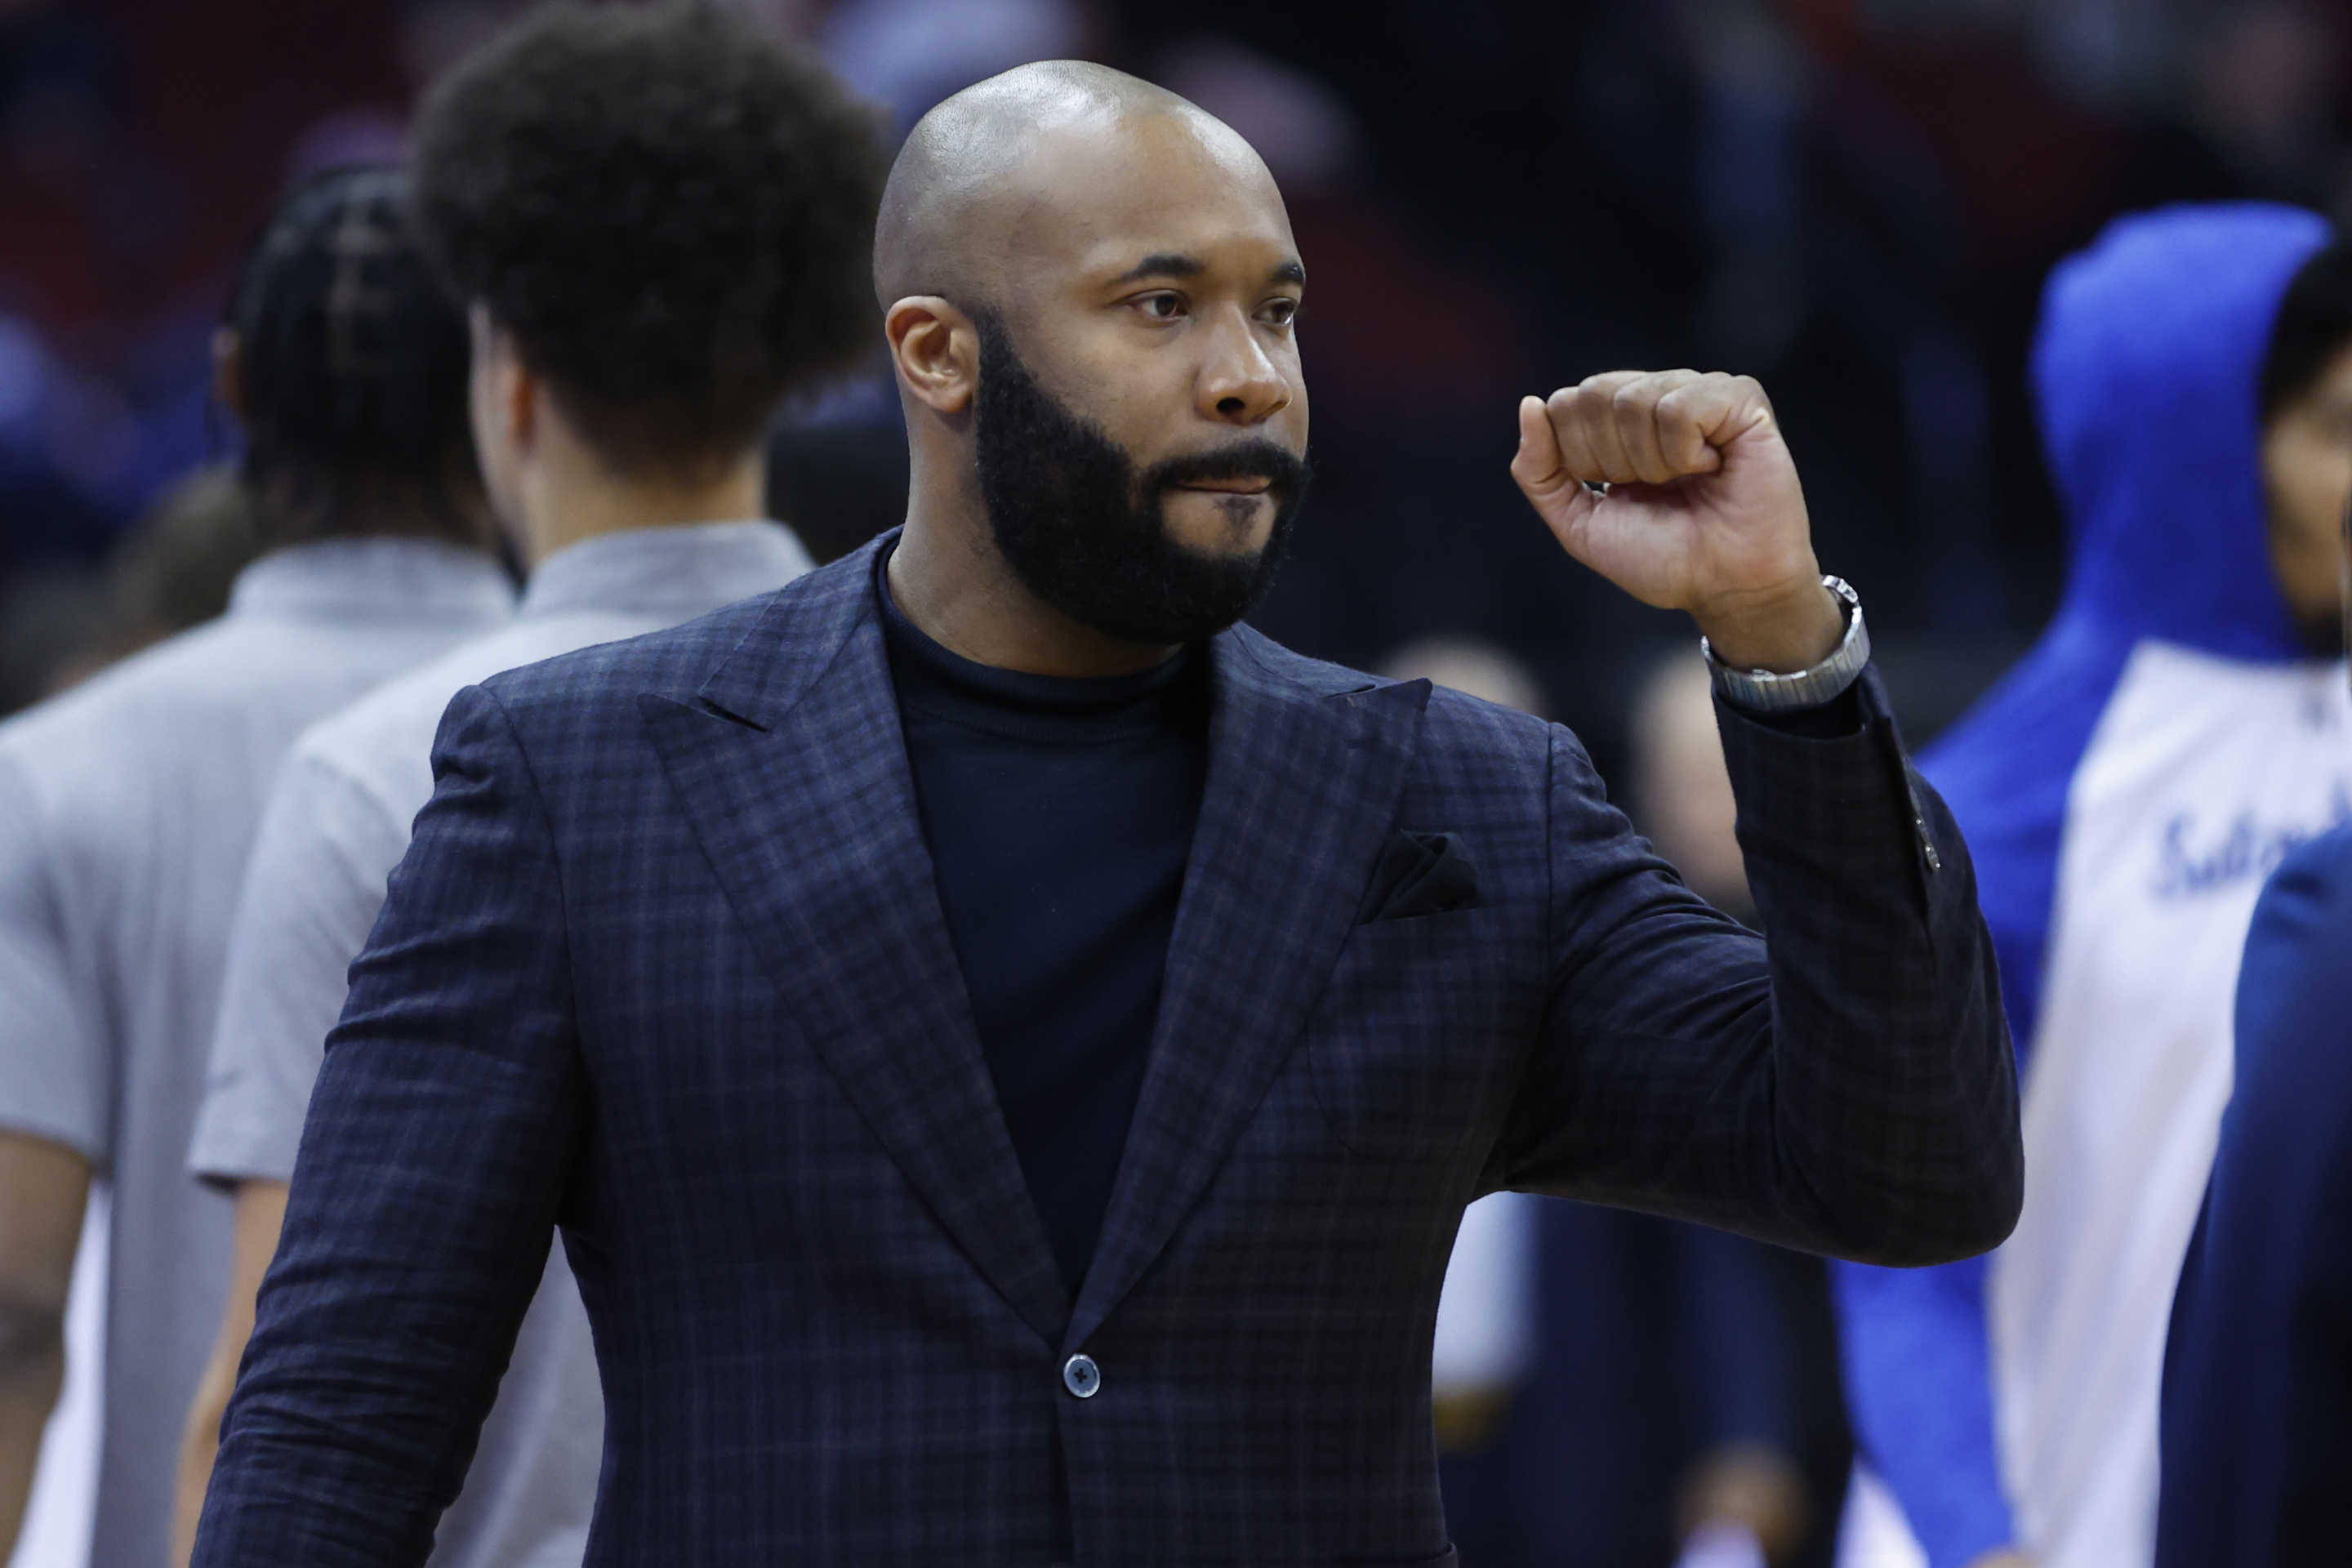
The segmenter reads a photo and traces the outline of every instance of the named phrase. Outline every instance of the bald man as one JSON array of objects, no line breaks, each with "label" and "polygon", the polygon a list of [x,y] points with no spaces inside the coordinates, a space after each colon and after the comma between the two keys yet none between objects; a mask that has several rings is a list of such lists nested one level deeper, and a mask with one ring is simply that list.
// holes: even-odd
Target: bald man
[{"label": "bald man", "polygon": [[435,746],[436,780],[328,1049],[206,1514],[240,1564],[415,1564],[458,1481],[551,1232],[561,1231],[595,1331],[607,1419],[589,1564],[1451,1563],[1429,1419],[1431,1330],[1463,1206],[1505,1186],[1625,1205],[1877,1263],[1933,1263],[1994,1246],[2015,1216],[2021,1175],[2011,1055],[1964,847],[1902,756],[1853,598],[1819,574],[1794,468],[1759,388],[1730,376],[1619,373],[1522,404],[1514,472],[1564,548],[1649,602],[1688,608],[1708,639],[1762,940],[1706,908],[1626,828],[1568,731],[1418,681],[1387,682],[1297,657],[1238,625],[1273,576],[1305,489],[1307,424],[1297,328],[1305,273],[1272,179],[1235,133],[1167,93],[1097,68],[1045,64],[950,99],[914,132],[887,189],[876,266],[913,453],[906,526],[827,570],[687,626],[509,672],[457,696]]}]

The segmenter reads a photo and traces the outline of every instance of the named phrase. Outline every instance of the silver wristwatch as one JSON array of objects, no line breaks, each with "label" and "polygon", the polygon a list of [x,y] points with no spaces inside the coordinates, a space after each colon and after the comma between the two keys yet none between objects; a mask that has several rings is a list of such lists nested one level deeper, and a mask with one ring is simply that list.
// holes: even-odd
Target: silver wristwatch
[{"label": "silver wristwatch", "polygon": [[1838,647],[1823,660],[1804,670],[1785,674],[1759,669],[1739,670],[1723,663],[1702,636],[1701,644],[1717,694],[1734,706],[1755,712],[1782,712],[1817,707],[1833,700],[1852,686],[1870,660],[1871,647],[1858,595],[1849,584],[1834,575],[1825,575],[1822,582],[1845,606],[1848,617],[1844,637]]}]

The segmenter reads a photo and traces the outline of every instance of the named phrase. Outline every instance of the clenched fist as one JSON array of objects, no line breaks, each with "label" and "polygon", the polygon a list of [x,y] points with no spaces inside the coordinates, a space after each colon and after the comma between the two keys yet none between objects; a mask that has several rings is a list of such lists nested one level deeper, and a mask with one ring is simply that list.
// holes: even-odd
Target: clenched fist
[{"label": "clenched fist", "polygon": [[1519,405],[1519,446],[1511,466],[1514,479],[1570,554],[1647,604],[1689,611],[1723,660],[1738,668],[1790,672],[1810,667],[1833,653],[1843,635],[1843,613],[1822,582],[1797,470],[1762,388],[1751,378],[1680,371],[1609,373]]}]

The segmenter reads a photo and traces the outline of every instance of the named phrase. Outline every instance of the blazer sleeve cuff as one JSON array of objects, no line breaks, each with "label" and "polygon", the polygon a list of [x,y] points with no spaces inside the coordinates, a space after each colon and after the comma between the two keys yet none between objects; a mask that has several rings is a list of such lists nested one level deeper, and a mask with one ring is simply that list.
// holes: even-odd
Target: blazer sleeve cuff
[{"label": "blazer sleeve cuff", "polygon": [[1843,734],[1806,734],[1717,701],[1718,728],[1736,795],[1742,844],[1843,856],[1861,867],[1910,865],[1924,893],[1943,872],[1957,846],[1943,841],[1953,830],[1943,814],[1928,812],[1905,751],[1889,700],[1874,668],[1866,668],[1847,695],[1856,705],[1859,724]]}]

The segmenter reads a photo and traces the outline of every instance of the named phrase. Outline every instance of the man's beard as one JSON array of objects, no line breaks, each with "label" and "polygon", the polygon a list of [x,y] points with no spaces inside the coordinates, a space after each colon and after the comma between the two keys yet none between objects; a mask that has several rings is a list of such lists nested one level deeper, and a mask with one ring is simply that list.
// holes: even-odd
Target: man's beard
[{"label": "man's beard", "polygon": [[[1265,598],[1283,562],[1309,476],[1306,461],[1265,437],[1248,437],[1142,468],[1104,430],[1046,394],[1016,353],[999,318],[984,310],[973,312],[982,349],[975,430],[979,484],[996,547],[1017,578],[1036,598],[1071,619],[1113,638],[1145,644],[1189,643],[1204,638],[1241,620]],[[1265,545],[1255,553],[1203,553],[1170,536],[1164,505],[1177,485],[1246,477],[1265,478],[1275,513]]]}]

